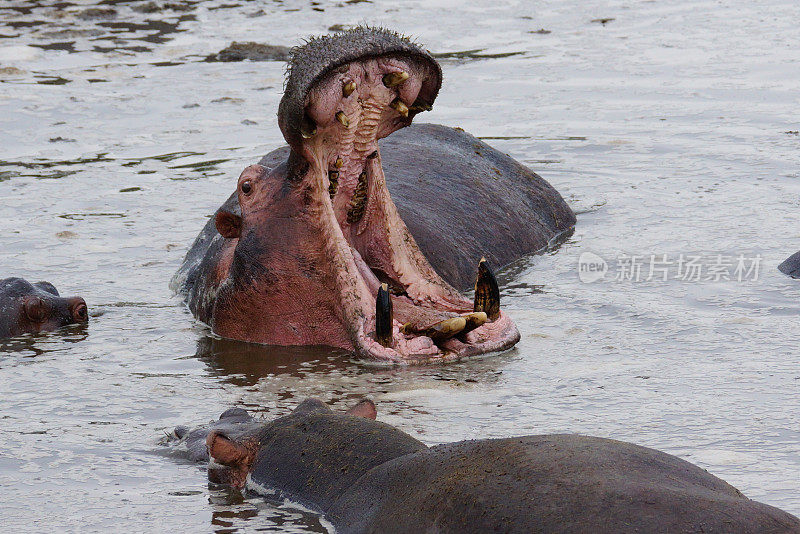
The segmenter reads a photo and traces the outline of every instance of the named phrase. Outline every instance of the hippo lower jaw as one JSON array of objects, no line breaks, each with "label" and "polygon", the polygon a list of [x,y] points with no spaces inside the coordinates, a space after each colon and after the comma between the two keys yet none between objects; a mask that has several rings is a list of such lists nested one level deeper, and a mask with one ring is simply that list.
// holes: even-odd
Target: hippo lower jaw
[{"label": "hippo lower jaw", "polygon": [[[479,284],[490,298],[480,298],[472,303],[439,277],[419,249],[407,227],[400,217],[387,189],[377,140],[408,124],[415,112],[428,108],[424,80],[432,75],[427,66],[419,62],[392,57],[367,59],[350,63],[317,84],[310,92],[301,130],[304,140],[299,154],[308,164],[297,177],[308,198],[307,211],[319,215],[329,269],[337,270],[334,290],[353,349],[363,357],[399,362],[451,359],[504,350],[514,345],[520,337],[513,322],[499,310],[499,293],[493,276],[483,264],[485,274]],[[381,288],[391,294],[383,306],[375,303]]]}]

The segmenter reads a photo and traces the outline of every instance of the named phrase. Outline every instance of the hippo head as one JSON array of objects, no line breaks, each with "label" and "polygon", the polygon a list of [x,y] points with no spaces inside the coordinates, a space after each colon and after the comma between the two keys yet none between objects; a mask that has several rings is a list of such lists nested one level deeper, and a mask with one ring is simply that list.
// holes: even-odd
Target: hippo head
[{"label": "hippo head", "polygon": [[[368,358],[398,362],[412,362],[451,359],[510,348],[520,338],[514,323],[500,310],[498,285],[485,262],[476,262],[477,278],[474,303],[460,294],[435,272],[401,219],[386,186],[378,140],[411,123],[415,115],[431,108],[441,85],[441,68],[427,52],[403,37],[384,29],[362,28],[314,39],[293,52],[285,92],[279,107],[279,125],[291,150],[288,161],[270,171],[256,164],[246,169],[239,179],[237,190],[241,214],[221,209],[215,219],[221,236],[236,241],[235,252],[221,265],[230,275],[215,294],[213,327],[217,334],[247,341],[287,345],[326,345],[346,348]],[[442,202],[447,202],[447,183],[441,183]],[[412,180],[417,169],[409,168],[407,179]]]},{"label": "hippo head", "polygon": [[[308,456],[323,456],[313,443],[315,436],[309,436],[321,422],[325,432],[340,425],[354,422],[354,418],[362,418],[369,421],[376,420],[377,411],[374,403],[367,399],[362,400],[343,413],[335,413],[320,399],[310,398],[300,403],[291,414],[269,422],[258,421],[239,408],[228,410],[222,414],[219,420],[206,429],[198,429],[194,441],[204,434],[209,468],[209,480],[216,483],[229,485],[239,489],[245,488],[248,476],[260,471],[261,477],[274,466],[288,475],[292,470],[292,456],[306,456],[301,447],[308,446]],[[187,440],[186,445],[191,449],[193,445],[192,440]],[[308,457],[308,461],[320,464],[314,458]],[[280,486],[282,481],[274,480]]]},{"label": "hippo head", "polygon": [[77,323],[84,323],[88,321],[88,310],[85,302],[81,297],[62,298],[54,286],[47,282],[39,282],[32,284],[21,278],[8,278],[0,281],[0,337],[10,337],[26,333],[36,333],[54,330],[67,325]]}]

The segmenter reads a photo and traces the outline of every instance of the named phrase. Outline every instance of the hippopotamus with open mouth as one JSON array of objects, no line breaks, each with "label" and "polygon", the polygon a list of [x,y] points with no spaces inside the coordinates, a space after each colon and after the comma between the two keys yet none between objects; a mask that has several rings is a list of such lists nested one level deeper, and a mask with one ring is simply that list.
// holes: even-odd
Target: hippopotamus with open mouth
[{"label": "hippopotamus with open mouth", "polygon": [[306,399],[289,415],[267,422],[254,420],[244,409],[228,409],[215,424],[190,431],[182,427],[175,431],[195,460],[209,460],[209,480],[273,497],[286,498],[324,515],[339,534],[372,532],[505,533],[558,532],[618,533],[623,532],[674,533],[697,532],[740,533],[800,533],[800,520],[776,508],[746,498],[738,490],[695,465],[659,451],[619,441],[579,435],[548,435],[462,441],[429,447],[396,428],[374,420],[377,412],[372,401],[362,401],[343,414],[334,413],[321,400]]},{"label": "hippopotamus with open mouth", "polygon": [[[442,84],[441,69],[434,59],[418,46],[389,30],[362,28],[311,40],[294,51],[278,115],[280,128],[289,146],[271,153],[241,174],[235,195],[220,208],[192,246],[171,287],[185,293],[189,309],[218,335],[251,342],[281,345],[326,345],[352,350],[362,357],[393,362],[438,361],[509,349],[520,339],[513,321],[500,309],[500,291],[489,264],[502,265],[538,250],[574,226],[575,216],[558,193],[534,173],[466,133],[442,126],[426,125],[408,128],[405,136],[378,145],[379,140],[410,124],[416,114],[430,109]],[[474,280],[475,296],[472,302],[453,288],[466,286]]]},{"label": "hippopotamus with open mouth", "polygon": [[26,333],[36,333],[55,330],[70,324],[88,322],[88,310],[84,299],[78,297],[62,298],[54,286],[48,282],[39,282],[32,284],[21,278],[14,277],[0,280],[0,338],[14,337]]}]

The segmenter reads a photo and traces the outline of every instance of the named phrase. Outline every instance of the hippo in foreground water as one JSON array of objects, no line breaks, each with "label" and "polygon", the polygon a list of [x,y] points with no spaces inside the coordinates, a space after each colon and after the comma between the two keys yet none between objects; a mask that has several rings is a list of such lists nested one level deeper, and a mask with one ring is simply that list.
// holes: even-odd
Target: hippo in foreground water
[{"label": "hippo in foreground water", "polygon": [[[387,141],[379,149],[378,140],[410,124],[416,114],[431,108],[441,85],[441,68],[427,52],[391,31],[366,28],[311,40],[292,54],[286,90],[279,107],[279,125],[290,147],[268,154],[260,164],[246,168],[239,179],[236,192],[197,239],[173,281],[173,289],[185,292],[190,310],[220,336],[252,342],[281,345],[327,345],[351,350],[364,357],[397,362],[437,361],[509,349],[520,339],[515,325],[500,308],[499,289],[489,264],[500,265],[540,249],[575,224],[574,215],[555,190],[533,173],[474,138],[457,130],[431,125],[415,128],[394,144]],[[385,183],[383,150],[391,155],[390,179],[398,201],[396,206]],[[475,281],[475,301],[466,300],[451,284],[462,286]]]},{"label": "hippo in foreground water", "polygon": [[0,280],[0,339],[17,336],[26,333],[37,333],[55,330],[70,324],[88,322],[88,311],[85,301],[79,297],[62,298],[54,286],[48,282],[39,282],[32,284],[21,278],[12,277]]},{"label": "hippo in foreground water", "polygon": [[211,481],[292,500],[325,516],[339,534],[371,532],[423,532],[456,533],[510,532],[673,533],[800,533],[800,520],[776,508],[750,500],[733,487],[691,463],[658,451],[619,441],[579,435],[550,435],[464,441],[429,447],[396,428],[374,420],[377,412],[373,403],[363,400],[344,414],[335,413],[319,400],[307,399],[289,415],[267,422],[254,420],[245,410],[236,408],[224,412],[219,421],[205,428],[175,430],[195,460],[208,460]]}]

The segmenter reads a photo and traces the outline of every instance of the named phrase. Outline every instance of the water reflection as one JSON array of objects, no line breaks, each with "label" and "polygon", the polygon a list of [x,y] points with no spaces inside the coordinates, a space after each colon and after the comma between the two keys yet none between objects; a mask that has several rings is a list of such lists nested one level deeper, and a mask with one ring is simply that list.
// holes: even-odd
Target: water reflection
[{"label": "water reflection", "polygon": [[[63,327],[55,331],[36,334],[26,334],[12,338],[0,339],[0,355],[12,355],[24,357],[35,357],[44,355],[48,353],[57,353],[64,350],[63,344],[70,344],[79,343],[87,339],[89,332],[89,323],[80,323]],[[0,359],[0,367],[5,362]],[[14,360],[10,365],[14,365],[18,361]]]},{"label": "water reflection", "polygon": [[350,353],[328,347],[290,347],[272,346],[249,343],[234,340],[205,336],[198,339],[196,357],[205,363],[213,374],[222,378],[229,383],[237,385],[252,386],[265,377],[277,375],[286,375],[301,378],[311,370],[321,373],[337,370],[341,371],[357,367],[350,359]]},{"label": "water reflection", "polygon": [[249,521],[256,517],[260,516],[265,523],[273,526],[269,530],[291,533],[296,532],[312,532],[325,533],[329,532],[320,522],[320,515],[293,507],[281,498],[267,498],[249,493],[243,494],[230,488],[210,483],[208,487],[209,493],[209,503],[212,508],[211,523],[215,532],[234,532],[241,528],[246,528]]}]

